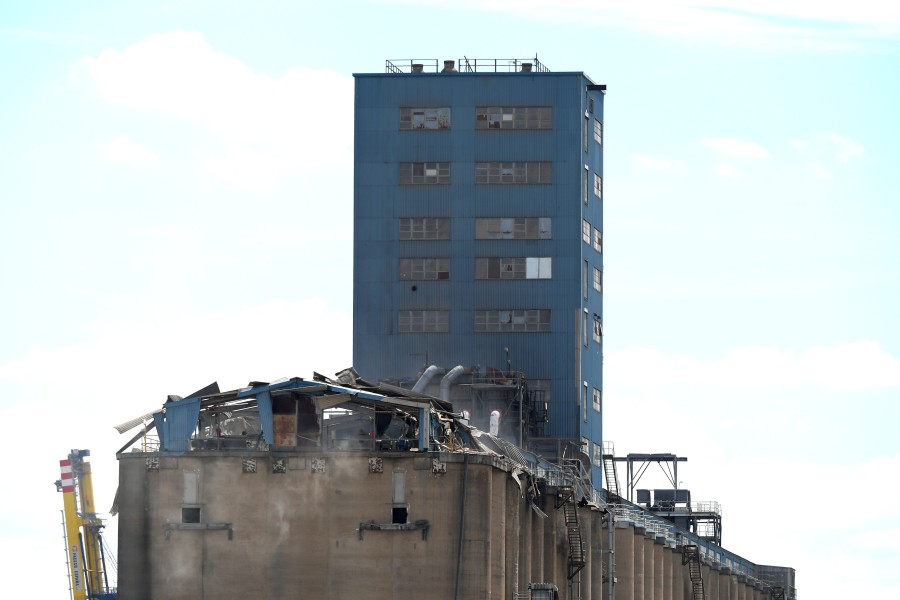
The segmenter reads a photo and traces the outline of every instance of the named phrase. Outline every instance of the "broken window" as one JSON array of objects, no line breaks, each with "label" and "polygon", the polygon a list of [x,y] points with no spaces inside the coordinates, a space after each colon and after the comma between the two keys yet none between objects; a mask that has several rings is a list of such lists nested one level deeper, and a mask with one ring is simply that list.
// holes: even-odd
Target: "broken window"
[{"label": "broken window", "polygon": [[596,197],[602,198],[602,179],[600,175],[594,173],[594,181],[593,192]]},{"label": "broken window", "polygon": [[550,331],[550,310],[542,309],[538,310],[475,310],[475,332],[545,332]]},{"label": "broken window", "polygon": [[413,240],[450,240],[450,218],[426,218],[399,218],[399,238],[402,241]]},{"label": "broken window", "polygon": [[529,257],[491,258],[476,258],[476,279],[550,279],[552,275],[552,257]]},{"label": "broken window", "polygon": [[600,229],[594,228],[593,233],[593,245],[595,250],[602,253],[602,233]]},{"label": "broken window", "polygon": [[400,108],[400,130],[431,130],[450,129],[451,121],[450,116],[452,110],[448,107],[443,107],[439,108]]},{"label": "broken window", "polygon": [[475,184],[486,184],[490,185],[499,184],[552,184],[552,162],[547,161],[543,162],[475,162]]},{"label": "broken window", "polygon": [[510,130],[517,129],[552,129],[552,107],[546,106],[506,107],[494,106],[492,107],[476,107],[476,118],[475,125],[476,129]]},{"label": "broken window", "polygon": [[403,162],[399,166],[400,170],[399,185],[419,185],[450,184],[450,162]]},{"label": "broken window", "polygon": [[593,328],[593,338],[594,342],[599,343],[601,342],[602,334],[602,324],[599,315],[595,314],[593,316],[594,323]]},{"label": "broken window", "polygon": [[595,443],[593,446],[593,465],[597,467],[602,467],[603,465],[602,448],[601,444]]},{"label": "broken window", "polygon": [[449,331],[449,310],[401,310],[399,313],[399,333],[422,333],[431,332],[444,333]]},{"label": "broken window", "polygon": [[420,281],[435,280],[449,280],[449,258],[408,258],[399,260],[399,276],[400,280]]},{"label": "broken window", "polygon": [[522,217],[520,218],[476,218],[476,230],[475,235],[476,239],[552,239],[552,219],[548,217]]}]

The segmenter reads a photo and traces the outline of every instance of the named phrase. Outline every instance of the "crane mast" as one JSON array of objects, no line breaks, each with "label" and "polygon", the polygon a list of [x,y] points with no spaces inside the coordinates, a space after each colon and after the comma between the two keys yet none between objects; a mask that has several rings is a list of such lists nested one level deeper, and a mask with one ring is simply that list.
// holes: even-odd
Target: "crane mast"
[{"label": "crane mast", "polygon": [[88,450],[72,450],[67,459],[60,461],[61,479],[56,482],[58,492],[63,494],[65,528],[66,536],[66,551],[70,582],[72,600],[115,600],[118,594],[108,586],[102,540],[103,524],[95,509],[92,484],[91,464],[84,459],[91,454]]}]

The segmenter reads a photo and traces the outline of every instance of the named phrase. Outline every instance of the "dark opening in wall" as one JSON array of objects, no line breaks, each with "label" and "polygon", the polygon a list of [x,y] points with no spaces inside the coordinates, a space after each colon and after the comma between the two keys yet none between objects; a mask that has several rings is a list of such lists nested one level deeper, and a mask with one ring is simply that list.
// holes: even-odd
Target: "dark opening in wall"
[{"label": "dark opening in wall", "polygon": [[182,507],[182,523],[193,523],[198,524],[200,523],[201,509],[198,507]]},{"label": "dark opening in wall", "polygon": [[403,524],[407,523],[408,513],[408,509],[405,507],[392,507],[392,523],[397,524]]}]

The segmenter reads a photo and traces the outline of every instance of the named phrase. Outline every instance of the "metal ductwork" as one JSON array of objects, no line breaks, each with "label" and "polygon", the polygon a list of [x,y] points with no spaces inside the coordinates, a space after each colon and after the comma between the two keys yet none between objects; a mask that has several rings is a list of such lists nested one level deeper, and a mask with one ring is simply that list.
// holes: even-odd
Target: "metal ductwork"
[{"label": "metal ductwork", "polygon": [[418,393],[423,393],[427,387],[436,376],[441,375],[445,373],[445,369],[431,364],[423,373],[412,389],[413,392]]},{"label": "metal ductwork", "polygon": [[459,376],[466,372],[467,369],[462,365],[458,365],[449,371],[443,378],[440,385],[440,399],[447,401],[450,401],[450,388]]}]

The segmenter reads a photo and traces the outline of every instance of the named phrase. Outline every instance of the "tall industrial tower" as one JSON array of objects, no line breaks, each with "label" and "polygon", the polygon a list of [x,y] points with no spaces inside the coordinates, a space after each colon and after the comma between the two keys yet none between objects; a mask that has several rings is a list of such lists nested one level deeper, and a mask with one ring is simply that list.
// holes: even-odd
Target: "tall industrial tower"
[{"label": "tall industrial tower", "polygon": [[474,424],[488,431],[492,418],[501,435],[546,455],[581,456],[592,465],[594,484],[600,488],[602,459],[603,105],[606,85],[597,85],[582,72],[551,72],[535,59],[464,60],[456,61],[386,61],[386,73],[355,74],[354,236],[354,367],[368,380],[391,380],[452,399],[457,410],[465,410]]}]

